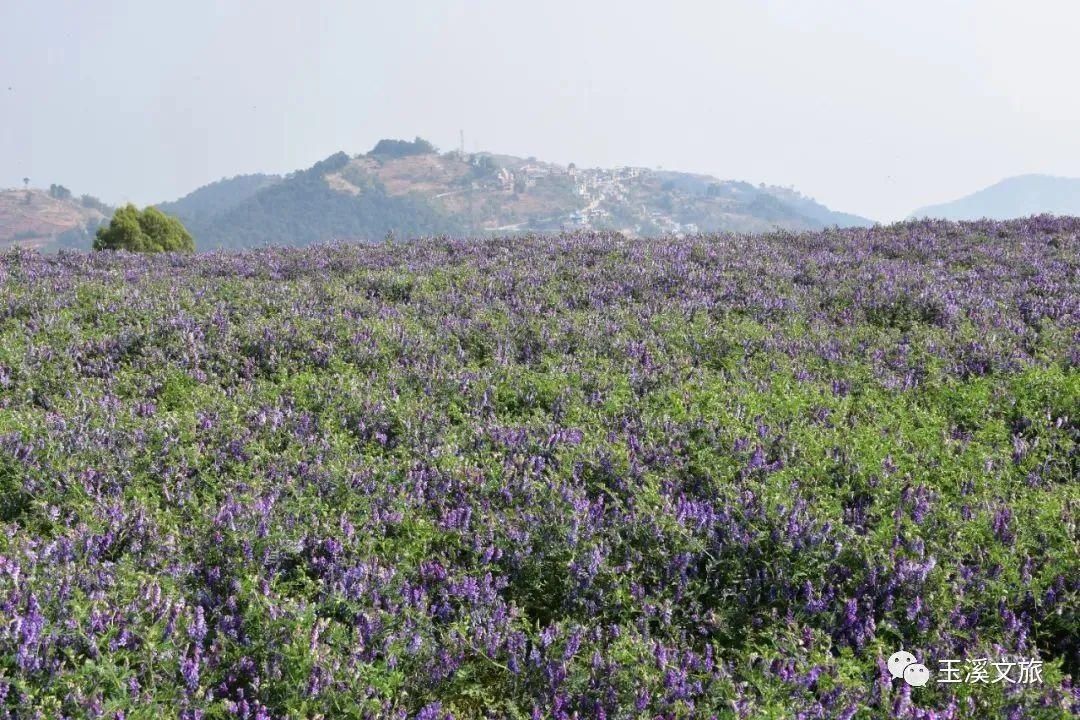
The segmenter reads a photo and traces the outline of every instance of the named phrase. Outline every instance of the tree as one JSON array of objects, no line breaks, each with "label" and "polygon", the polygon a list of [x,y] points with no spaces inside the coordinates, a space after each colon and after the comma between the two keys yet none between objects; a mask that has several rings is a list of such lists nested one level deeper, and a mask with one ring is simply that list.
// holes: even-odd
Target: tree
[{"label": "tree", "polygon": [[409,156],[437,153],[437,149],[432,143],[417,136],[413,142],[401,140],[381,139],[367,155],[374,157],[391,158],[397,158]]},{"label": "tree", "polygon": [[49,190],[49,195],[55,199],[64,200],[70,199],[72,195],[70,190],[62,185],[55,184],[51,184]]},{"label": "tree", "polygon": [[28,188],[28,183],[29,185],[30,179],[27,177],[23,177],[24,187]]},{"label": "tree", "polygon": [[475,178],[485,178],[498,173],[499,167],[495,160],[489,155],[474,155],[472,158],[472,168],[471,175]]},{"label": "tree", "polygon": [[133,205],[129,204],[118,209],[107,227],[103,226],[98,229],[93,245],[94,250],[125,250],[131,252],[195,252],[194,240],[178,219],[167,215],[152,206],[140,211]]},{"label": "tree", "polygon": [[96,210],[107,216],[112,213],[112,208],[97,198],[87,194],[85,194],[80,197],[80,203],[83,207]]}]

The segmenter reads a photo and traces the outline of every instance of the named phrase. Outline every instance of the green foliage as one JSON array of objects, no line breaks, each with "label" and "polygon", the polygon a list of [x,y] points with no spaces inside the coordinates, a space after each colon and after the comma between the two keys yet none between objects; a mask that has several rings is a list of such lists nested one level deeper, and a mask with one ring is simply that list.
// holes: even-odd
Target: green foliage
[{"label": "green foliage", "polygon": [[117,211],[109,225],[98,229],[93,246],[94,250],[125,250],[131,252],[194,252],[195,246],[191,236],[178,219],[170,217],[152,206],[140,211],[133,205],[129,204]]},{"label": "green foliage", "polygon": [[442,234],[456,234],[464,231],[461,222],[443,212],[423,196],[391,196],[378,183],[372,183],[356,196],[336,191],[327,184],[325,175],[345,169],[350,158],[342,152],[317,163],[310,169],[290,175],[282,181],[268,186],[223,212],[191,220],[188,226],[202,248],[238,248],[270,245],[305,246],[332,240],[382,240],[390,230],[402,237]]},{"label": "green foliage", "polygon": [[499,170],[499,166],[495,160],[489,155],[473,156],[472,163],[472,176],[476,178],[485,178],[496,174]]},{"label": "green foliage", "polygon": [[99,199],[88,194],[85,194],[80,197],[79,201],[82,206],[86,208],[96,210],[105,215],[110,215],[114,209],[110,206]]},{"label": "green foliage", "polygon": [[[1076,223],[1050,243],[1041,236],[911,247],[921,225],[860,233],[766,236],[745,244],[724,236],[638,241],[611,234],[463,242],[439,240],[214,256],[57,258],[11,252],[0,259],[8,290],[0,338],[0,718],[44,717],[505,718],[1075,717],[1079,627],[1076,478],[1080,476],[1080,355],[1075,354]],[[943,658],[1040,656],[1044,681],[1026,686],[933,683],[913,690],[883,675],[880,663],[901,646],[936,670]]]},{"label": "green foliage", "polygon": [[349,163],[349,156],[345,153],[340,151],[315,164],[309,169],[294,175],[305,175],[315,177],[320,177],[328,173],[334,172],[342,169]]},{"label": "green foliage", "polygon": [[282,181],[281,177],[276,175],[250,174],[221,180],[202,187],[175,201],[156,205],[161,211],[179,218],[188,226],[195,220],[208,218],[227,211],[254,196],[260,191]]},{"label": "green foliage", "polygon": [[381,139],[369,153],[370,157],[397,158],[415,155],[419,155],[436,153],[437,149],[432,143],[417,136],[412,142],[402,140],[386,139]]},{"label": "green foliage", "polygon": [[55,184],[51,184],[49,190],[49,195],[55,199],[64,200],[69,200],[72,196],[71,190],[61,185]]}]

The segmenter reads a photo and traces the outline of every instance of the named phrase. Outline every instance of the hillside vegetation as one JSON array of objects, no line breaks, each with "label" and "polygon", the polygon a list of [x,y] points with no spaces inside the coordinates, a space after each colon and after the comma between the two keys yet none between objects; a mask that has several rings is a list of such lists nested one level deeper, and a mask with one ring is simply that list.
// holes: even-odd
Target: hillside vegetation
[{"label": "hillside vegetation", "polygon": [[379,187],[371,187],[368,192],[356,195],[333,189],[326,177],[346,166],[350,159],[343,153],[339,153],[302,172],[293,173],[279,182],[273,183],[215,215],[207,216],[178,214],[193,235],[200,249],[257,247],[266,245],[301,246],[341,239],[380,240],[394,231],[409,236],[463,233],[464,227],[452,218],[441,213],[422,198],[411,196],[391,196]]},{"label": "hillside vegetation", "polygon": [[54,193],[37,189],[0,191],[0,249],[15,247],[40,250],[75,249],[89,250],[96,229],[108,219],[113,209],[90,196],[75,198],[62,187],[54,185]]},{"label": "hillside vegetation", "polygon": [[[0,267],[0,717],[477,719],[482,718],[1075,718],[1080,710],[1080,555],[1077,544],[1080,411],[1080,220],[1040,218],[1014,223],[923,223],[816,233],[635,239],[604,233],[178,255],[6,253]],[[1038,682],[938,683],[942,660],[1042,662]],[[923,660],[936,679],[917,689],[890,678],[884,660],[901,647]],[[346,163],[302,180],[315,186]]]},{"label": "hillside vegetation", "polygon": [[280,182],[282,178],[276,175],[258,174],[236,176],[206,185],[173,202],[160,203],[156,206],[165,213],[182,218],[186,222],[205,221],[242,203],[259,192]]},{"label": "hillside vegetation", "polygon": [[806,230],[833,226],[867,226],[867,219],[833,211],[790,189],[721,181],[709,176],[634,168],[584,169],[491,153],[438,153],[431,144],[419,138],[414,141],[382,140],[367,154],[352,157],[340,152],[308,169],[285,176],[241,176],[209,185],[176,202],[158,204],[162,210],[179,216],[194,234],[200,248],[240,248],[273,245],[301,246],[336,240],[380,240],[391,233],[399,237],[476,234],[491,235],[566,230],[617,230],[629,236],[716,231]]}]

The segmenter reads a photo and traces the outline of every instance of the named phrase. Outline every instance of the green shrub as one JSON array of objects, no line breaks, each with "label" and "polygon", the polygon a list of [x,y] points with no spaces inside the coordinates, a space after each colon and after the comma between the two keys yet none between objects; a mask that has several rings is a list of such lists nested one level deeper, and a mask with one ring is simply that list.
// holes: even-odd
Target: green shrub
[{"label": "green shrub", "polygon": [[125,250],[131,252],[194,252],[195,247],[193,238],[179,220],[165,214],[152,206],[140,211],[133,205],[129,204],[117,210],[108,226],[99,228],[93,245],[94,250]]}]

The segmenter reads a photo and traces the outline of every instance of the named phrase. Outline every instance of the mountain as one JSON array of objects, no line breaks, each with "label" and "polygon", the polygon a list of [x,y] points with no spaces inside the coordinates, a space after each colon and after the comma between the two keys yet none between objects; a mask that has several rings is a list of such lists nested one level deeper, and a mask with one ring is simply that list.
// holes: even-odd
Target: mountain
[{"label": "mountain", "polygon": [[921,208],[911,215],[916,218],[928,217],[954,220],[997,219],[1007,219],[1047,213],[1058,215],[1080,215],[1080,178],[1069,178],[1033,174],[1012,177],[955,201]]},{"label": "mountain", "polygon": [[164,212],[176,216],[186,223],[195,223],[223,213],[242,203],[259,192],[276,184],[282,180],[281,175],[249,174],[221,180],[204,186],[173,202],[160,203],[157,207]]},{"label": "mountain", "polygon": [[834,226],[847,227],[859,227],[873,225],[872,221],[857,215],[834,211],[791,188],[765,187],[764,191],[775,197],[796,210],[804,216],[819,223],[824,227]]},{"label": "mountain", "polygon": [[90,249],[96,227],[112,216],[112,208],[93,197],[86,195],[76,199],[64,186],[53,185],[49,190],[35,189],[16,189],[0,190],[0,250],[16,246],[47,251],[69,248],[74,249]]},{"label": "mountain", "polygon": [[[214,214],[185,216],[182,205],[180,216],[200,249],[255,247],[265,245],[303,246],[338,239],[374,240],[383,238],[392,231],[403,237],[440,234],[462,234],[466,229],[457,218],[443,213],[427,198],[416,192],[392,194],[376,183],[364,188],[362,192],[354,186],[341,183],[338,173],[348,166],[350,159],[345,153],[338,153],[303,171],[294,172]],[[158,206],[168,212],[169,202]]]},{"label": "mountain", "polygon": [[585,169],[507,155],[451,152],[441,153],[419,137],[414,141],[382,140],[368,153],[356,156],[338,153],[308,168],[285,176],[241,176],[208,185],[174,202],[158,204],[160,209],[180,216],[202,249],[275,245],[304,245],[336,239],[381,240],[390,232],[399,237],[427,235],[508,234],[576,229],[616,229],[632,235],[718,231],[754,232],[774,229],[809,230],[833,226],[872,225],[867,219],[834,211],[790,189],[722,180],[709,176],[641,168]]},{"label": "mountain", "polygon": [[[813,230],[831,226],[870,226],[872,221],[832,210],[790,188],[718,179],[708,175],[625,167],[608,169],[565,166],[529,158],[489,153],[440,152],[419,137],[413,141],[383,139],[368,153],[351,157],[342,151],[308,168],[282,176],[261,174],[241,175],[208,184],[175,201],[159,203],[156,207],[183,220],[200,249],[255,247],[265,245],[303,246],[337,239],[375,241],[394,236],[514,234],[566,230],[618,230],[630,236],[721,231],[762,232],[776,229]],[[0,190],[0,247],[18,245],[49,251],[67,248],[90,249],[95,229],[110,217],[113,209],[88,195],[75,199],[65,187],[54,185],[48,190]]]}]

